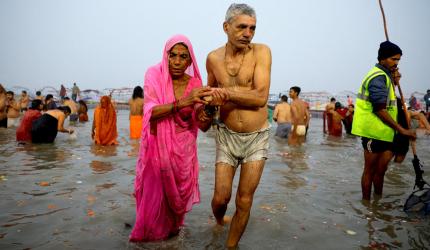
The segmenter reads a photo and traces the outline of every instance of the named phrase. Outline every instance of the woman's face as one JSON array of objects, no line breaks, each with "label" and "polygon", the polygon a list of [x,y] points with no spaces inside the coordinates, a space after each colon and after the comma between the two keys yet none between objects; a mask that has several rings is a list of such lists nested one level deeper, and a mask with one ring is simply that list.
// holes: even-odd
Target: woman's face
[{"label": "woman's face", "polygon": [[191,64],[191,58],[188,50],[187,47],[182,44],[177,44],[172,47],[172,48],[169,53],[169,72],[173,79],[174,78],[178,78],[183,76],[185,71]]},{"label": "woman's face", "polygon": [[108,100],[104,98],[102,98],[100,102],[102,108],[107,108],[108,106]]}]

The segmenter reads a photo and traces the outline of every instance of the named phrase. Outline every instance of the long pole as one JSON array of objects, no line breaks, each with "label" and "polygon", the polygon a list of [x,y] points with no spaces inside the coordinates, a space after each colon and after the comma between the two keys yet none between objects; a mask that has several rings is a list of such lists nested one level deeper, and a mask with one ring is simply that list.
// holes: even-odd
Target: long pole
[{"label": "long pole", "polygon": [[[398,88],[402,104],[402,107],[405,113],[407,123],[407,127],[409,130],[411,122],[410,124],[411,119],[407,109],[402,90],[401,89],[400,82],[398,81],[397,80],[396,84]],[[389,41],[388,33],[387,28],[386,20],[384,11],[382,3],[382,0],[378,0],[383,19],[384,29],[386,40]],[[416,156],[416,145],[415,140],[411,140],[411,145],[414,156]]]}]

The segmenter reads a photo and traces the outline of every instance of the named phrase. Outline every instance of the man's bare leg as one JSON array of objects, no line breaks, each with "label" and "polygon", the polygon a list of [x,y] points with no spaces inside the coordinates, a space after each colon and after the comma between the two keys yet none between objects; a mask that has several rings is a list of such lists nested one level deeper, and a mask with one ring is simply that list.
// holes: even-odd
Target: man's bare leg
[{"label": "man's bare leg", "polygon": [[239,184],[238,189],[236,196],[236,210],[232,220],[228,236],[227,243],[227,247],[232,248],[237,247],[239,241],[247,225],[253,200],[253,196],[256,189],[259,183],[264,167],[265,161],[261,160],[259,161],[255,161],[242,164],[241,168]]},{"label": "man's bare leg", "polygon": [[389,163],[393,156],[393,154],[391,151],[387,150],[382,153],[378,154],[380,156],[377,163],[375,170],[376,171],[373,178],[374,193],[377,195],[381,196],[382,195],[384,179],[385,173],[387,169]]},{"label": "man's bare leg", "polygon": [[232,184],[234,177],[236,169],[232,166],[228,164],[224,163],[217,163],[215,171],[215,184],[214,195],[212,201],[212,209],[218,225],[223,225],[224,221],[223,219],[227,209],[227,207],[231,197]]},{"label": "man's bare leg", "polygon": [[378,164],[378,160],[380,156],[380,154],[376,153],[372,153],[366,150],[364,150],[364,158],[365,162],[362,177],[361,179],[362,197],[363,200],[370,200],[371,194],[371,190],[374,177],[376,170],[376,166],[374,165]]}]

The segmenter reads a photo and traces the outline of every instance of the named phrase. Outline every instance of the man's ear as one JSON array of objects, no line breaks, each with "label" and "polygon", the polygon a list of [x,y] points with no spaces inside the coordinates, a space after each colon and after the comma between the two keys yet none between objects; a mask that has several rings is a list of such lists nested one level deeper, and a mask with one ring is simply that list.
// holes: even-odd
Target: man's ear
[{"label": "man's ear", "polygon": [[230,25],[226,22],[224,22],[223,25],[223,29],[226,34],[228,30],[228,25]]}]

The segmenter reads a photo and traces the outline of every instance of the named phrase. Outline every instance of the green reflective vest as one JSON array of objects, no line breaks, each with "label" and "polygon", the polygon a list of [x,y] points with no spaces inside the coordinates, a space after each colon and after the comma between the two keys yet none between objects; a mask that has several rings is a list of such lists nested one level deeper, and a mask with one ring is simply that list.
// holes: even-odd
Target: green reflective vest
[{"label": "green reflective vest", "polygon": [[388,90],[388,93],[386,109],[389,114],[394,121],[397,121],[397,107],[396,98],[394,90],[394,86],[391,81],[391,78],[381,69],[375,66],[375,67],[371,69],[364,79],[358,92],[354,114],[352,128],[352,134],[360,136],[389,142],[393,141],[395,133],[395,130],[383,122],[373,111],[373,107],[369,99],[369,95],[368,86],[370,81],[377,76],[384,75],[386,78],[386,86]]}]

